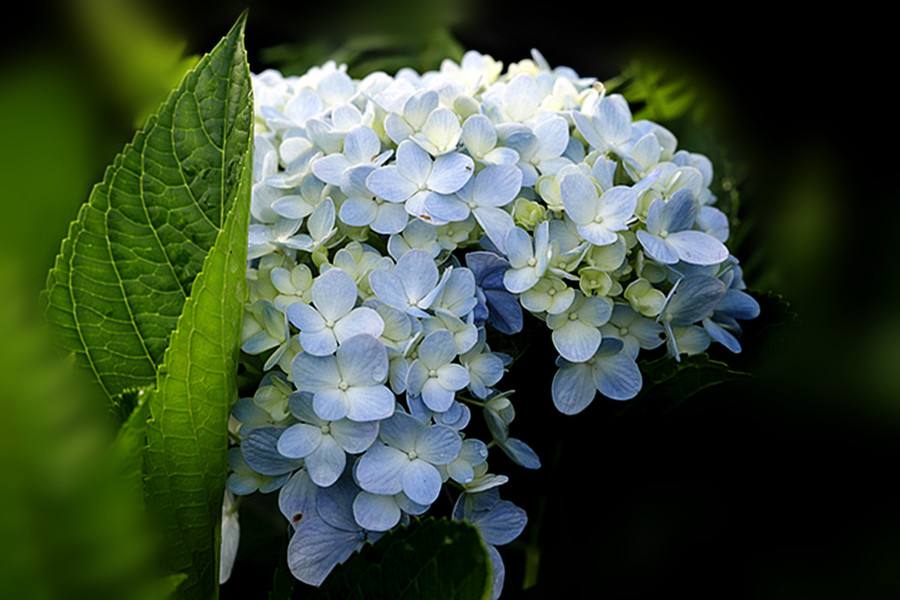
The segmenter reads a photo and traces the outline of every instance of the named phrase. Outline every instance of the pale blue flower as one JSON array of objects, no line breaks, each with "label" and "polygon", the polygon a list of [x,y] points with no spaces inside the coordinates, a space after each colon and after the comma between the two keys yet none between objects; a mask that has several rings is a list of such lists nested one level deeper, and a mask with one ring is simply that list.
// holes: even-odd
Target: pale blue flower
[{"label": "pale blue flower", "polygon": [[554,346],[562,357],[571,362],[585,362],[595,354],[603,339],[600,328],[607,323],[612,313],[613,305],[609,299],[596,296],[585,297],[582,293],[576,291],[576,295],[570,307],[561,313],[548,315],[546,319],[547,325],[553,332],[551,336]]},{"label": "pale blue flower", "polygon": [[427,152],[436,157],[456,150],[462,131],[457,115],[449,109],[440,107],[431,112],[419,131],[412,135],[411,139]]},{"label": "pale blue flower", "polygon": [[405,141],[398,147],[396,161],[391,165],[380,167],[367,176],[366,183],[368,189],[389,202],[405,202],[407,212],[412,215],[431,220],[427,213],[426,204],[431,196],[449,195],[458,191],[471,178],[475,165],[470,157],[454,152],[439,156],[434,160],[413,141]]},{"label": "pale blue flower", "polygon": [[621,340],[624,344],[625,351],[636,359],[641,349],[650,350],[661,346],[664,342],[662,335],[664,331],[663,327],[656,321],[643,317],[626,304],[615,304],[609,322],[601,327],[601,332],[604,338],[611,337]]},{"label": "pale blue flower", "polygon": [[287,472],[277,476],[262,475],[251,468],[243,458],[240,448],[234,447],[228,450],[228,464],[230,472],[226,481],[226,488],[236,495],[248,495],[258,491],[262,493],[269,493],[282,487],[291,475]]},{"label": "pale blue flower", "polygon": [[460,484],[467,484],[472,482],[475,478],[475,467],[485,463],[488,457],[488,449],[486,445],[479,440],[472,438],[463,440],[459,455],[452,461],[446,465],[446,471],[450,478]]},{"label": "pale blue flower", "polygon": [[302,219],[308,217],[325,198],[329,187],[310,173],[302,178],[297,193],[283,196],[274,201],[271,206],[272,211],[284,219]]},{"label": "pale blue flower", "polygon": [[557,409],[564,414],[573,415],[583,411],[593,400],[597,392],[612,400],[627,400],[635,397],[642,387],[642,378],[641,373],[633,357],[626,351],[621,340],[610,338],[606,338],[592,358],[584,362],[574,364],[561,358],[557,363],[559,367],[552,381],[552,398]]},{"label": "pale blue flower", "polygon": [[497,409],[495,399],[488,400],[484,412],[485,421],[496,445],[515,463],[525,468],[533,470],[540,468],[541,462],[535,451],[523,441],[509,436],[509,425],[513,419],[515,414],[512,406],[508,399],[503,396],[502,401],[503,408]]},{"label": "pale blue flower", "polygon": [[703,326],[671,326],[667,332],[667,339],[666,339],[668,354],[679,362],[682,355],[690,356],[700,354],[706,351],[710,346],[712,339]]},{"label": "pale blue flower", "polygon": [[575,299],[575,290],[567,285],[561,278],[545,274],[535,285],[520,296],[520,301],[523,307],[533,313],[558,314],[567,310]]},{"label": "pale blue flower", "polygon": [[290,341],[290,332],[286,316],[273,304],[266,300],[260,300],[245,308],[243,322],[241,351],[251,355],[257,355],[277,347],[275,352],[267,359],[265,369],[269,369],[276,364],[287,349]]},{"label": "pale blue flower", "polygon": [[422,334],[426,336],[435,331],[450,331],[457,354],[462,354],[469,351],[478,341],[478,329],[472,321],[471,316],[465,321],[445,310],[437,309],[434,316],[422,320]]},{"label": "pale blue flower", "polygon": [[637,201],[637,195],[634,190],[624,186],[613,186],[599,195],[596,187],[589,177],[581,173],[572,173],[565,176],[562,180],[560,189],[566,214],[576,224],[578,233],[586,240],[597,246],[603,246],[615,243],[618,238],[617,232],[628,229],[628,222],[633,217]]},{"label": "pale blue flower", "polygon": [[524,123],[537,114],[544,95],[537,80],[533,76],[523,73],[515,76],[508,82],[502,92],[502,110],[507,120],[520,123]]},{"label": "pale blue flower", "polygon": [[430,89],[409,95],[403,104],[401,113],[390,112],[385,119],[385,131],[394,143],[401,144],[415,133],[421,130],[429,116],[438,106],[439,100],[438,94]]},{"label": "pale blue flower", "polygon": [[300,228],[302,219],[279,219],[271,224],[263,224],[257,223],[251,224],[248,230],[248,260],[258,259],[274,252],[279,248],[288,247],[287,244],[295,241],[295,235]]},{"label": "pale blue flower", "polygon": [[367,226],[374,232],[384,234],[394,234],[402,232],[410,218],[403,204],[382,199],[368,189],[366,182],[367,178],[375,169],[371,166],[360,166],[349,169],[346,173],[346,179],[343,191],[348,197],[341,206],[339,216],[342,222],[354,227],[362,227]]},{"label": "pale blue flower", "polygon": [[288,547],[287,556],[288,565],[293,575],[302,582],[316,586],[320,586],[334,568],[345,561],[366,543],[376,541],[381,534],[367,531],[358,525],[354,519],[352,504],[358,489],[348,474],[329,488],[317,490],[306,503],[297,514],[303,516],[296,521],[291,517],[295,530]]},{"label": "pale blue flower", "polygon": [[465,493],[460,495],[452,511],[453,519],[470,523],[478,530],[487,547],[492,566],[493,579],[492,584],[492,600],[496,600],[501,596],[505,575],[505,566],[496,547],[510,543],[521,534],[527,523],[526,512],[511,502],[500,499],[499,492],[495,489],[479,493]]},{"label": "pale blue flower", "polygon": [[335,222],[335,207],[331,198],[327,198],[318,205],[307,220],[307,233],[299,234],[283,240],[281,244],[291,249],[300,250],[312,253],[327,243],[336,233]]},{"label": "pale blue flower", "polygon": [[652,170],[660,162],[662,154],[662,147],[656,135],[651,132],[640,137],[637,141],[632,144],[623,157],[623,164],[627,173],[635,181],[639,181],[650,174]]},{"label": "pale blue flower", "polygon": [[557,115],[553,115],[542,119],[531,128],[533,135],[529,136],[511,136],[507,139],[507,143],[518,152],[520,159],[518,166],[523,174],[523,183],[528,186],[533,186],[537,180],[539,171],[545,173],[555,172],[564,165],[569,164],[569,160],[560,158],[567,147],[569,140],[569,126],[565,119]]},{"label": "pale blue flower", "polygon": [[299,390],[314,393],[313,406],[318,417],[327,420],[337,420],[345,418],[355,421],[374,421],[386,418],[393,414],[395,401],[393,393],[383,385],[388,375],[388,361],[385,347],[375,338],[368,335],[358,335],[343,342],[338,349],[335,356],[319,357],[304,352],[297,355],[292,362],[292,377]]},{"label": "pale blue flower", "polygon": [[455,267],[451,272],[440,294],[430,309],[437,311],[444,311],[459,318],[464,318],[472,312],[477,304],[475,276],[470,269],[462,267]]},{"label": "pale blue flower", "polygon": [[711,206],[701,206],[696,219],[696,225],[699,230],[713,237],[724,244],[729,239],[729,224],[728,217],[720,210]]},{"label": "pale blue flower", "polygon": [[462,444],[459,434],[450,428],[439,425],[427,425],[407,413],[398,412],[382,423],[379,437],[385,443],[375,443],[359,460],[356,467],[356,478],[363,489],[374,494],[391,495],[402,492],[416,504],[429,505],[437,499],[442,483],[441,475],[436,466],[448,464],[458,456]]},{"label": "pale blue flower", "polygon": [[454,222],[463,221],[472,215],[495,245],[502,246],[509,231],[513,226],[513,220],[509,213],[501,208],[514,200],[522,187],[522,174],[516,167],[505,165],[491,165],[481,171],[458,190],[455,196],[433,194],[428,196],[425,202],[425,209],[428,215],[439,222]]},{"label": "pale blue flower", "polygon": [[284,430],[278,440],[277,449],[281,455],[291,458],[304,459],[304,465],[314,483],[321,487],[328,487],[338,480],[346,465],[346,454],[359,454],[368,449],[377,437],[379,429],[378,422],[356,422],[346,419],[330,421],[319,418],[313,408],[312,395],[305,393],[297,393],[291,396],[290,404],[293,415],[300,421]]},{"label": "pale blue flower", "polygon": [[458,356],[453,336],[448,330],[437,330],[426,335],[418,347],[416,360],[410,365],[407,377],[407,390],[409,394],[420,395],[426,406],[437,412],[442,412],[448,409],[453,402],[456,392],[466,387],[469,382],[469,374],[465,367],[451,362]]},{"label": "pale blue flower", "polygon": [[465,257],[466,264],[473,273],[476,281],[476,295],[478,302],[474,309],[475,323],[487,322],[501,333],[508,335],[512,335],[521,331],[523,324],[522,310],[516,297],[506,289],[503,283],[503,276],[510,264],[502,257],[492,252],[477,251],[467,253]]},{"label": "pale blue flower", "polygon": [[[678,360],[682,353],[694,354],[703,351],[709,342],[709,338],[699,326],[694,330],[682,330],[680,336],[676,336],[673,327],[687,328],[711,316],[716,307],[726,294],[726,286],[722,281],[709,275],[693,274],[681,278],[674,284],[667,297],[665,303],[658,319],[666,331],[669,353]],[[679,341],[688,345],[680,349]]]},{"label": "pale blue flower", "polygon": [[219,568],[219,585],[224,584],[230,579],[239,546],[240,534],[240,529],[237,504],[233,494],[227,489],[224,494],[222,508],[220,553]]},{"label": "pale blue flower", "polygon": [[253,471],[262,475],[272,477],[278,477],[289,474],[301,466],[302,461],[286,457],[280,454],[277,449],[277,441],[284,429],[279,427],[260,427],[252,430],[241,441],[240,449],[242,458]]},{"label": "pale blue flower", "polygon": [[514,149],[498,145],[498,137],[496,129],[489,119],[481,114],[474,114],[467,118],[462,127],[461,139],[468,153],[478,162],[491,165],[507,165],[514,166],[519,162],[519,155]]},{"label": "pale blue flower", "polygon": [[302,303],[295,303],[288,307],[287,314],[291,322],[300,330],[299,339],[301,345],[306,353],[315,356],[327,356],[334,353],[339,344],[354,336],[364,334],[374,337],[380,336],[385,326],[381,318],[373,309],[366,307],[354,307],[357,301],[357,287],[353,279],[341,269],[332,268],[317,277],[312,286],[312,306]]},{"label": "pale blue flower", "polygon": [[440,412],[433,411],[426,406],[419,395],[407,394],[407,404],[411,415],[424,422],[437,424],[445,426],[457,431],[461,431],[466,428],[471,419],[471,411],[467,405],[458,401],[454,401],[447,410]]},{"label": "pale blue flower", "polygon": [[270,425],[280,426],[281,424],[274,421],[271,414],[256,404],[252,398],[241,398],[237,400],[232,408],[231,416],[237,423],[237,433],[241,436],[258,427]]},{"label": "pale blue flower", "polygon": [[740,353],[743,348],[735,335],[741,333],[741,327],[738,321],[753,319],[760,315],[760,306],[754,298],[741,289],[743,285],[740,275],[740,268],[736,266],[723,275],[724,282],[730,285],[711,316],[703,319],[703,328],[712,339],[734,353]]},{"label": "pale blue flower", "polygon": [[412,250],[422,250],[434,259],[440,254],[442,247],[438,240],[438,233],[435,227],[421,220],[415,219],[407,224],[401,233],[390,235],[388,242],[388,252],[395,260],[399,260],[403,255]]},{"label": "pale blue flower", "polygon": [[360,297],[367,299],[373,295],[368,282],[368,276],[372,271],[391,268],[394,262],[388,257],[384,257],[375,249],[369,245],[351,241],[333,255],[332,265],[322,265],[322,270],[329,270],[334,267],[343,271],[353,279],[357,286]]},{"label": "pale blue flower", "polygon": [[504,273],[503,282],[507,290],[515,294],[524,292],[534,286],[546,272],[551,256],[551,247],[549,243],[549,224],[545,221],[537,226],[533,242],[530,235],[521,228],[515,227],[508,234],[505,243],[505,251],[511,267]]},{"label": "pale blue flower", "polygon": [[469,380],[468,388],[477,398],[486,399],[491,393],[493,387],[501,380],[504,373],[508,357],[498,353],[492,353],[484,341],[485,336],[483,328],[479,333],[479,340],[469,351],[462,354],[459,358],[460,362],[469,372]]},{"label": "pale blue flower", "polygon": [[632,115],[627,102],[623,96],[618,94],[602,97],[593,107],[591,114],[585,114],[579,111],[573,111],[571,115],[576,127],[592,148],[602,151],[611,151],[622,154],[631,139],[632,131]]},{"label": "pale blue flower", "polygon": [[692,193],[682,188],[667,201],[657,198],[650,206],[647,219],[647,230],[638,230],[637,237],[646,253],[655,260],[664,264],[676,264],[679,260],[696,265],[712,265],[720,263],[728,258],[728,250],[720,241],[708,234],[692,229],[697,215],[697,206]]},{"label": "pale blue flower", "polygon": [[369,283],[377,298],[389,306],[408,313],[416,317],[423,318],[429,315],[424,311],[429,309],[439,296],[450,275],[450,269],[445,270],[442,278],[436,265],[430,254],[420,250],[413,250],[404,254],[392,269],[373,271],[369,276]]},{"label": "pale blue flower", "polygon": [[395,494],[375,494],[361,490],[354,499],[352,508],[354,518],[357,524],[367,530],[377,532],[388,531],[397,525],[405,514],[417,515],[424,514],[431,506],[416,503],[411,500],[402,492]]},{"label": "pale blue flower", "polygon": [[312,162],[312,172],[321,180],[329,184],[343,188],[347,183],[347,175],[349,170],[358,166],[381,166],[390,156],[391,150],[380,154],[381,143],[374,131],[370,127],[360,126],[349,131],[344,138],[342,152],[327,155]]}]

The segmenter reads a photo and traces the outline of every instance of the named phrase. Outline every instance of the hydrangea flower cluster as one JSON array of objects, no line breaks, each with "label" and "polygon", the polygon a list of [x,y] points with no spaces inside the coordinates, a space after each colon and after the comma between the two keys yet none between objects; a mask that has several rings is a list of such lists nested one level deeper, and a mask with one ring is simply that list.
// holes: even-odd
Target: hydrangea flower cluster
[{"label": "hydrangea flower cluster", "polygon": [[[526,469],[541,466],[535,451],[509,433],[515,414],[509,395],[498,388],[511,358],[490,348],[489,340],[521,331],[525,312],[545,323],[558,354],[556,375],[548,386],[555,406],[566,415],[583,411],[599,393],[614,400],[632,399],[642,388],[639,354],[664,346],[673,359],[704,351],[713,341],[739,353],[739,321],[757,316],[760,307],[744,290],[740,267],[727,249],[728,221],[711,194],[712,166],[707,158],[678,149],[675,137],[658,123],[634,121],[625,99],[567,68],[551,69],[539,53],[506,69],[492,57],[469,51],[460,64],[445,60],[438,72],[375,73],[357,82],[332,62],[294,78],[270,70],[254,77],[256,127],[249,255],[250,298],[245,315],[243,352],[265,357],[265,375],[254,397],[241,399],[233,409],[233,432],[241,442],[231,450],[230,492],[238,495],[279,490],[279,507],[294,529],[287,560],[295,577],[314,586],[364,544],[429,509],[445,490],[458,495],[451,516],[475,524],[489,547],[498,597],[505,572],[496,546],[510,542],[525,528],[526,513],[497,494],[507,476],[490,473],[489,448],[495,448]],[[484,417],[491,440],[480,440],[466,432],[474,411]]]}]

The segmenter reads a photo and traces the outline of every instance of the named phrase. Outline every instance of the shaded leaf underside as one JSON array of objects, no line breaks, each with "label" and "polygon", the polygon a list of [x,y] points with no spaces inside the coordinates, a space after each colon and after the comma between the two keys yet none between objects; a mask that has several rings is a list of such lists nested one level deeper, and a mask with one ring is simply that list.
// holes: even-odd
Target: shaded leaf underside
[{"label": "shaded leaf underside", "polygon": [[491,566],[483,543],[477,531],[470,525],[450,520],[430,518],[392,531],[373,545],[367,547],[340,566],[329,576],[322,588],[310,592],[309,597],[318,600],[412,600],[424,598],[439,598],[443,600],[466,600],[487,599],[491,597]]}]

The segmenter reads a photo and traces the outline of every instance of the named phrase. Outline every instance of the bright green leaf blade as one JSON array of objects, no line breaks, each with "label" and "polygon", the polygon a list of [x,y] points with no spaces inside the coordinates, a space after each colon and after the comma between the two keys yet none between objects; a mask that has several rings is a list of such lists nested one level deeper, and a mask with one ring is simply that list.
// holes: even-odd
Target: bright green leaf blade
[{"label": "bright green leaf blade", "polygon": [[[246,296],[246,256],[252,162],[252,145],[247,145],[242,156],[234,157],[231,161],[244,166],[241,184],[225,218],[225,224],[195,281],[159,370],[156,389],[149,397],[150,419],[147,428],[148,439],[146,493],[148,508],[165,537],[167,562],[172,573],[185,573],[188,577],[175,594],[179,597],[205,598],[216,597],[220,522],[226,468],[227,426],[230,407],[237,395],[236,373],[239,351],[243,308]],[[234,100],[248,117],[253,112],[249,86]],[[227,39],[224,48],[233,37],[237,48],[242,47],[241,22]],[[249,83],[249,70],[241,52],[240,77]]]},{"label": "bright green leaf blade", "polygon": [[250,83],[242,40],[243,18],[209,55],[204,57],[113,163],[73,222],[48,279],[48,319],[56,328],[64,348],[75,354],[79,365],[91,371],[110,399],[127,389],[153,385],[159,365],[195,279],[224,224],[239,185],[244,157],[251,145],[252,108],[249,103]]},{"label": "bright green leaf blade", "polygon": [[322,600],[414,600],[424,598],[439,598],[443,600],[488,600],[491,596],[491,567],[485,547],[477,531],[469,525],[445,519],[428,519],[390,532],[375,544],[367,547],[333,572],[322,587],[302,596]]}]

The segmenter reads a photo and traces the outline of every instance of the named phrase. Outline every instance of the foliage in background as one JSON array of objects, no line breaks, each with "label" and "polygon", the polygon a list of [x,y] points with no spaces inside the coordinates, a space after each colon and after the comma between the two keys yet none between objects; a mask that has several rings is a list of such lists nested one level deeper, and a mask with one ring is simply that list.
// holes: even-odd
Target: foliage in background
[{"label": "foliage in background", "polygon": [[293,37],[291,42],[264,49],[261,54],[264,63],[272,65],[287,75],[302,74],[312,67],[331,60],[348,65],[348,73],[355,78],[360,78],[375,71],[384,71],[392,74],[403,67],[423,71],[437,68],[443,59],[459,60],[463,53],[463,48],[451,33],[451,28],[460,23],[468,12],[469,2],[465,0],[451,0],[435,4],[413,0],[401,0],[390,3],[357,2],[341,14],[339,26],[334,23],[334,14],[328,19],[307,17],[302,24],[302,34]]},{"label": "foliage in background", "polygon": [[488,600],[491,596],[491,566],[479,533],[470,525],[445,519],[429,518],[388,533],[374,545],[368,546],[336,569],[321,588],[313,591],[308,597],[317,600],[415,600],[419,599],[464,600]]},{"label": "foliage in background", "polygon": [[153,112],[164,97],[198,61],[199,57],[185,54],[186,42],[160,25],[159,15],[134,0],[69,0],[69,13],[79,29],[80,37],[104,75],[104,82],[124,111],[132,116],[136,125],[143,123]]},{"label": "foliage in background", "polygon": [[114,434],[92,389],[55,356],[45,330],[38,325],[32,295],[23,293],[19,282],[20,272],[4,264],[0,269],[0,285],[5,290],[0,299],[0,396],[3,402],[4,434],[0,439],[0,526],[0,597],[39,599],[72,598],[153,600],[162,596],[166,583],[155,579],[154,544],[145,522],[139,495],[129,482],[140,478],[140,464],[129,461],[126,447],[111,453]]}]

